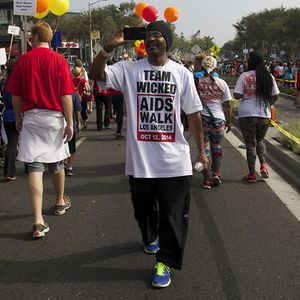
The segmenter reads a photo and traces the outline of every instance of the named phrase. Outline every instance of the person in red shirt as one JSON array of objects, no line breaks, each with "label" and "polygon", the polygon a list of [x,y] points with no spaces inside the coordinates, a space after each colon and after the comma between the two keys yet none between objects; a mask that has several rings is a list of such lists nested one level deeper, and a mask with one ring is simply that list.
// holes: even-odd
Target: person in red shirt
[{"label": "person in red shirt", "polygon": [[16,127],[20,134],[18,160],[24,162],[29,173],[28,178],[29,196],[32,204],[34,219],[32,238],[39,238],[49,231],[49,226],[44,220],[42,213],[43,187],[43,172],[48,169],[52,175],[56,198],[55,215],[63,215],[71,205],[70,199],[64,195],[65,180],[64,161],[69,156],[68,141],[72,140],[73,132],[72,103],[71,95],[75,90],[68,64],[64,57],[48,48],[53,36],[51,26],[45,22],[39,22],[32,27],[32,50],[26,53],[19,58],[8,82],[7,89],[13,96],[13,105],[16,116]]},{"label": "person in red shirt", "polygon": [[[112,96],[109,90],[107,89],[102,89],[101,91],[98,85],[96,80],[95,82],[94,80],[93,91],[96,107],[96,120],[97,130],[99,131],[103,129],[103,124],[105,129],[110,129],[110,125],[111,105],[111,100]],[[103,110],[102,112],[103,104],[105,109],[104,112],[104,123],[103,120]]]},{"label": "person in red shirt", "polygon": [[84,90],[88,82],[83,76],[83,68],[77,67],[75,67],[72,71],[73,79],[73,83],[77,93],[79,94],[81,103],[82,110],[81,111],[81,118],[83,122],[83,128],[86,129],[87,127],[87,122],[88,118],[87,113],[87,100],[84,94]]}]

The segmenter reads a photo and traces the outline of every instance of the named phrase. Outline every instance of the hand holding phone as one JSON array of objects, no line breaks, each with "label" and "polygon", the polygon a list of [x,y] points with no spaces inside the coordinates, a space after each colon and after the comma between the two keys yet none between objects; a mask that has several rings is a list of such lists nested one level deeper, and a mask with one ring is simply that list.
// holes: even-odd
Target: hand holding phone
[{"label": "hand holding phone", "polygon": [[123,32],[124,36],[124,40],[144,40],[146,37],[146,27],[124,27]]}]

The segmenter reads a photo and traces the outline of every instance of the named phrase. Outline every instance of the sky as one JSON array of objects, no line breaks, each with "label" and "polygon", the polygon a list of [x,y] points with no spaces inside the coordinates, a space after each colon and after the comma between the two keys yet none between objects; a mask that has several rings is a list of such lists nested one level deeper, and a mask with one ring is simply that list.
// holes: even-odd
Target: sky
[{"label": "sky", "polygon": [[[194,0],[150,0],[148,1],[136,1],[135,3],[145,2],[152,6],[154,6],[158,9],[159,13],[158,19],[164,19],[164,11],[167,7],[174,6],[179,10],[180,14],[179,19],[174,23],[176,27],[176,33],[180,35],[182,32],[186,38],[190,38],[192,34],[200,30],[200,36],[210,36],[214,38],[214,42],[220,47],[226,42],[235,38],[235,31],[232,25],[236,23],[248,14],[258,12],[267,9],[277,8],[281,6],[285,8],[300,7],[300,0],[252,0],[248,1],[244,0],[208,0],[204,1]],[[70,11],[75,12],[88,11],[88,2],[93,3],[98,0],[69,0],[70,4]],[[106,1],[100,1],[92,6],[92,8],[102,7],[106,5],[113,4],[117,6],[121,3],[126,2],[130,2],[130,0],[110,0]]]}]

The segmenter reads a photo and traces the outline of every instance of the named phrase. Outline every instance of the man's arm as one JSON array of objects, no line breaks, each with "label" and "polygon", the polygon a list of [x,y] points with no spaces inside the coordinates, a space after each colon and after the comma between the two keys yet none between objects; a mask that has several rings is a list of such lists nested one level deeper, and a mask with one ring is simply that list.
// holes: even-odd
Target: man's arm
[{"label": "man's arm", "polygon": [[73,107],[72,96],[70,95],[66,95],[61,97],[63,107],[63,111],[66,121],[67,125],[65,128],[64,134],[64,138],[66,138],[65,143],[69,142],[72,138],[73,134]]},{"label": "man's arm", "polygon": [[89,78],[93,80],[101,81],[105,81],[106,80],[105,71],[105,66],[109,56],[104,55],[104,52],[101,52],[101,50],[94,60],[91,66],[89,73]]},{"label": "man's arm", "polygon": [[18,132],[20,132],[22,127],[23,118],[22,111],[22,100],[21,96],[17,96],[13,95],[12,97],[12,101],[13,107],[16,117],[16,128]]},{"label": "man's arm", "polygon": [[106,62],[115,48],[126,43],[124,39],[123,30],[123,28],[122,28],[114,34],[114,35],[108,42],[108,43],[103,46],[103,50],[99,52],[99,53],[96,57],[91,66],[89,74],[89,79],[101,81],[105,81],[106,80],[105,71]]},{"label": "man's arm", "polygon": [[189,114],[187,116],[190,129],[194,137],[198,150],[198,155],[197,160],[201,162],[206,170],[208,167],[208,159],[205,153],[204,140],[203,128],[201,115],[200,112],[195,112],[197,113]]}]

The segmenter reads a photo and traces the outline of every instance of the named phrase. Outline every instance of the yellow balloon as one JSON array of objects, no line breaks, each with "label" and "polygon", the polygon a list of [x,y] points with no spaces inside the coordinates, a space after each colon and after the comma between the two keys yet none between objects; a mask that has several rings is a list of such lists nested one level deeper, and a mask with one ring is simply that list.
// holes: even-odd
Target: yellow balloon
[{"label": "yellow balloon", "polygon": [[51,0],[50,3],[49,8],[52,13],[58,16],[60,16],[64,14],[68,11],[70,4],[69,5],[69,0]]},{"label": "yellow balloon", "polygon": [[36,13],[36,15],[34,17],[38,19],[41,19],[47,16],[49,12],[49,9],[45,10],[45,11],[40,13]]},{"label": "yellow balloon", "polygon": [[140,40],[136,40],[135,42],[135,46],[138,47],[139,47],[139,46],[141,42]]}]

